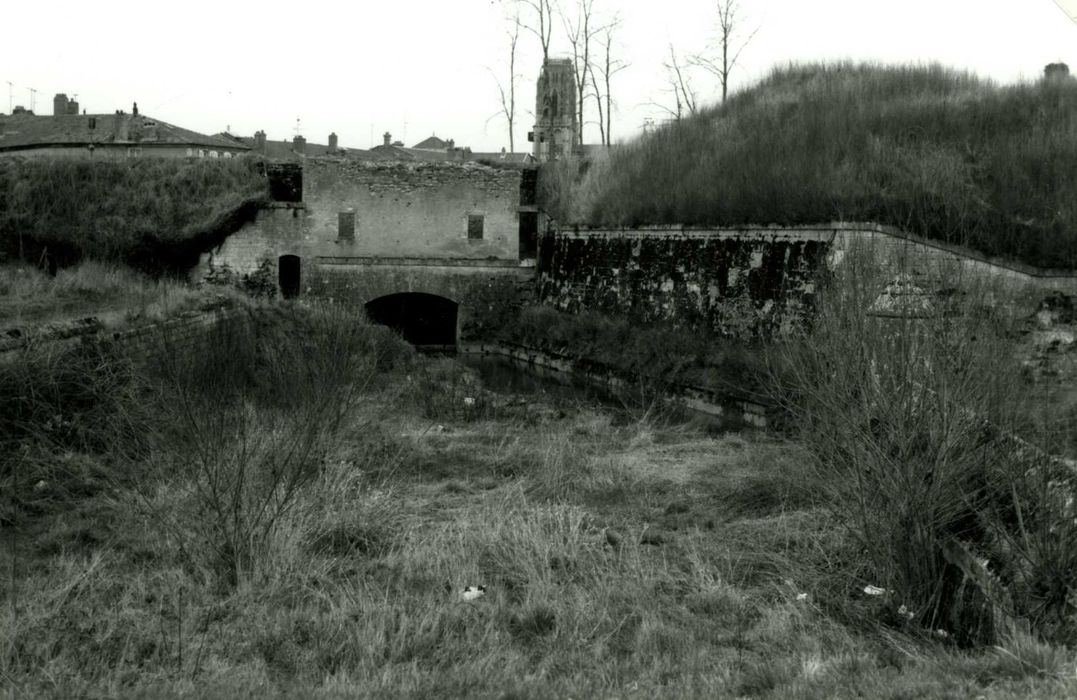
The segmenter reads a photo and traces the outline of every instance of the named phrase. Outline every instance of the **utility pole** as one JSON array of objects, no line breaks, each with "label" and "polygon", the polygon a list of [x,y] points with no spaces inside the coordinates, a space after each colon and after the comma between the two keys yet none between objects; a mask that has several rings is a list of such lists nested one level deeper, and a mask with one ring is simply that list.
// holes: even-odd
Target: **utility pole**
[{"label": "utility pole", "polygon": [[36,99],[36,95],[37,89],[30,87],[28,89],[30,93],[30,111],[35,113]]}]

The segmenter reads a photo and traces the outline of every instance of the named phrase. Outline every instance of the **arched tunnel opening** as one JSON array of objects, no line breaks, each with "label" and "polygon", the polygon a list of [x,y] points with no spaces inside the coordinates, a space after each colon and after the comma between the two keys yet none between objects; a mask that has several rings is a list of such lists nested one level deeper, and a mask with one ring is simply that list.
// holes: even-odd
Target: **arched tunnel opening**
[{"label": "arched tunnel opening", "polygon": [[380,297],[365,304],[366,313],[371,322],[388,326],[399,332],[406,341],[417,346],[456,346],[458,304],[447,298],[431,294],[416,292],[403,292]]}]

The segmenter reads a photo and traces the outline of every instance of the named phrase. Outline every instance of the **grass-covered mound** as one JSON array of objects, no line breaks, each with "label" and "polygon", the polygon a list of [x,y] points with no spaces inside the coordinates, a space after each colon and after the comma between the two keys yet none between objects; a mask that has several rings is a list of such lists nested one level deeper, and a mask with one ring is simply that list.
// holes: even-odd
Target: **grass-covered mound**
[{"label": "grass-covered mound", "polygon": [[122,161],[0,158],[0,257],[37,261],[46,256],[65,266],[84,259],[126,263],[152,272],[181,271],[197,260],[198,251],[222,235],[226,235],[252,216],[258,203],[268,196],[268,182],[255,159],[199,160],[146,158]]},{"label": "grass-covered mound", "polygon": [[663,224],[803,224],[839,220],[887,223],[921,235],[1044,267],[1077,266],[1077,80],[1068,80],[999,86],[966,73],[935,66],[898,66],[842,63],[788,66],[777,70],[757,85],[732,96],[723,104],[662,128],[613,152],[608,162],[595,162],[575,188],[565,186],[576,175],[572,162],[545,169],[542,190],[560,222],[614,225]]}]

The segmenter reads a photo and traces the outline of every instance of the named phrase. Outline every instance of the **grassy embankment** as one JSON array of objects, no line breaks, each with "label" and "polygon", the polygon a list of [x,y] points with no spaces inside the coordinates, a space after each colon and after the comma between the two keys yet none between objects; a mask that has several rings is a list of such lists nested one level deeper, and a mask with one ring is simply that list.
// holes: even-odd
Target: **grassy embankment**
[{"label": "grassy embankment", "polygon": [[37,264],[51,260],[61,267],[85,260],[125,264],[153,274],[182,273],[197,261],[197,254],[252,216],[258,204],[268,196],[268,183],[255,158],[208,160],[163,159],[153,158],[112,161],[0,158],[0,259]]},{"label": "grassy embankment", "polygon": [[199,289],[167,277],[152,277],[121,265],[97,262],[90,260],[59,270],[54,277],[32,265],[16,264],[0,265],[0,328],[19,328],[88,317],[92,317],[107,325],[159,320],[223,297],[234,303],[243,304],[242,296],[226,287]]},{"label": "grassy embankment", "polygon": [[[5,692],[23,697],[89,694],[175,696],[652,697],[658,692],[680,697],[1062,697],[1077,692],[1072,651],[1018,632],[967,649],[960,619],[935,615],[900,588],[881,598],[862,594],[864,584],[896,588],[865,545],[832,487],[849,480],[839,470],[821,471],[816,442],[807,448],[760,435],[718,437],[590,407],[555,406],[491,395],[451,361],[421,359],[387,333],[335,312],[281,311],[269,321],[234,329],[186,352],[165,352],[158,364],[139,367],[104,348],[56,357],[40,348],[1,368],[3,485],[0,681]],[[939,443],[934,437],[903,456],[919,467]],[[476,583],[488,586],[485,597],[465,603],[455,591]],[[895,418],[870,402],[857,405],[861,417]],[[875,541],[894,542],[903,533],[892,524]],[[900,613],[904,603],[916,608],[913,620]]]},{"label": "grassy embankment", "polygon": [[824,65],[795,65],[777,70],[757,85],[730,96],[728,100],[617,149],[607,162],[595,162],[583,176],[572,160],[544,169],[540,191],[550,211],[563,223],[618,225],[657,224],[811,224],[837,220],[878,222],[1001,257],[1049,268],[1069,268],[1077,265],[1077,81],[999,86],[966,73],[935,66],[885,66],[840,63]]},{"label": "grassy embankment", "polygon": [[[255,159],[209,160],[140,159],[121,162],[0,158],[0,326],[18,326],[90,316],[108,322],[129,317],[158,318],[205,302],[207,295],[172,279],[197,262],[198,254],[253,216],[256,206],[267,197],[267,181]],[[45,273],[51,266],[54,278]]]}]

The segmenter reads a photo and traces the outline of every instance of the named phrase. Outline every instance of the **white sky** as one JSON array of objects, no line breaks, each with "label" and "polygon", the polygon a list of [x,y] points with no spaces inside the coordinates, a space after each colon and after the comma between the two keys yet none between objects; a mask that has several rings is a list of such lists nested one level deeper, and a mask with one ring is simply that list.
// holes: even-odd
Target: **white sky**
[{"label": "white sky", "polygon": [[[247,2],[194,0],[171,3],[123,0],[35,0],[14,3],[0,11],[0,111],[8,112],[6,81],[14,83],[14,104],[30,105],[29,87],[37,88],[36,113],[51,114],[54,93],[74,94],[90,113],[128,109],[137,100],[141,112],[206,134],[230,129],[244,136],[263,128],[271,139],[291,139],[301,117],[301,132],[312,142],[325,143],[329,131],[337,132],[342,146],[369,147],[387,130],[410,146],[433,133],[475,150],[498,150],[508,142],[504,119],[488,119],[499,110],[492,69],[507,76],[505,5],[499,0],[324,0]],[[1077,25],[1060,6],[1077,18],[1076,0],[844,0],[742,0],[746,29],[760,29],[742,56],[733,88],[755,81],[776,64],[807,60],[868,59],[889,62],[940,62],[1004,82],[1038,77],[1046,63],[1063,60],[1077,70]],[[605,15],[620,13],[619,56],[631,65],[615,77],[614,140],[634,136],[647,116],[663,116],[649,102],[668,102],[662,64],[671,41],[684,55],[704,49],[713,36],[714,0],[594,0]],[[537,39],[524,33],[517,65],[519,77],[516,150],[530,150],[525,135],[533,124],[534,88],[540,62]],[[693,79],[704,102],[715,100],[716,82],[703,73]],[[552,53],[568,50],[559,25]],[[585,130],[587,142],[598,142],[597,126]]]}]

